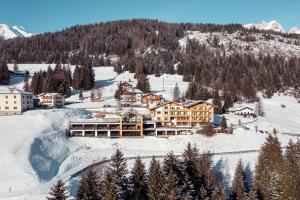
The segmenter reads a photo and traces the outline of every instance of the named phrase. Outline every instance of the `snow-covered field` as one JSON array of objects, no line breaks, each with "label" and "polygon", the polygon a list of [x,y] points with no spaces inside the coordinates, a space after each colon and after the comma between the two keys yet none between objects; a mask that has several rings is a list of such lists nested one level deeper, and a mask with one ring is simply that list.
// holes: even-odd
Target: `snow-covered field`
[{"label": "snow-covered field", "polygon": [[[71,104],[62,109],[36,110],[28,111],[20,116],[10,116],[0,117],[0,199],[45,199],[50,186],[58,179],[68,180],[71,174],[94,162],[110,157],[116,148],[120,148],[126,156],[163,155],[171,151],[181,153],[188,143],[196,144],[200,151],[222,152],[259,149],[265,141],[267,133],[255,133],[255,125],[260,130],[271,132],[274,127],[279,131],[278,137],[284,147],[290,139],[296,139],[296,136],[289,136],[281,133],[289,133],[293,134],[300,133],[300,105],[293,97],[276,95],[271,99],[261,99],[267,116],[261,117],[255,122],[245,125],[249,130],[237,128],[233,135],[221,134],[209,138],[201,135],[177,136],[166,138],[149,137],[138,139],[121,138],[117,139],[93,138],[67,138],[63,135],[69,119],[87,118],[91,116],[85,109],[101,109],[103,104],[116,104],[112,97],[119,81],[130,79],[135,86],[136,81],[130,73],[126,72],[118,75],[114,72],[112,67],[97,67],[95,68],[96,79],[103,87],[103,95],[106,102],[96,103],[89,102],[90,91],[84,91],[84,101],[78,101],[78,93],[74,93],[68,100]],[[182,93],[186,90],[187,83],[182,81],[182,77],[178,75],[164,75],[160,77],[148,76],[152,90],[170,99],[172,90],[177,82]],[[255,164],[257,153],[215,156],[214,161],[220,171],[232,175],[237,162],[240,158],[253,168]],[[28,69],[32,74],[34,70],[46,69],[48,65],[20,65],[20,70]],[[231,114],[225,115],[230,123],[237,124],[239,119],[243,122],[248,122],[254,119],[238,117]],[[22,80],[14,78],[12,84],[19,88],[23,86]],[[285,104],[287,108],[281,108],[281,104]],[[245,104],[251,108],[254,104]]]}]

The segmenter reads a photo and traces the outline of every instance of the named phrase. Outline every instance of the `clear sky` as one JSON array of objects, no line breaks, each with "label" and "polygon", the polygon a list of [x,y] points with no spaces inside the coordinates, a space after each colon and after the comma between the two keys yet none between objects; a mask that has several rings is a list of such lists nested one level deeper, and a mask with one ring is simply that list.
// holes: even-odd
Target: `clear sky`
[{"label": "clear sky", "polygon": [[199,22],[226,23],[239,23],[244,24],[253,22],[258,23],[262,21],[278,20],[287,31],[292,27],[296,26],[300,27],[300,0],[105,0],[11,0],[0,0],[0,23],[4,23],[10,25],[20,25],[25,27],[29,32],[38,33],[60,30],[67,27],[77,24],[83,24],[120,19],[145,18],[157,19],[169,22]]}]

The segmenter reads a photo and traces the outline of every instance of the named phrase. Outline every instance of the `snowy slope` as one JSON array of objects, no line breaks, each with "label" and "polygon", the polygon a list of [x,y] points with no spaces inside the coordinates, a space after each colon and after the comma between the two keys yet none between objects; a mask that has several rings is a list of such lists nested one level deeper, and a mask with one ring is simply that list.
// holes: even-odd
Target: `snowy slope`
[{"label": "snowy slope", "polygon": [[[248,35],[251,36],[255,39],[252,41],[246,41],[246,35],[240,32],[228,33],[215,32],[211,33],[205,33],[197,31],[187,31],[184,37],[179,40],[179,44],[182,50],[185,51],[186,45],[189,40],[197,40],[200,44],[204,44],[211,47],[213,50],[220,51],[222,56],[222,47],[224,50],[227,56],[235,52],[244,53],[252,53],[255,55],[259,55],[260,52],[264,54],[287,56],[289,57],[296,56],[300,56],[300,46],[295,44],[296,43],[300,42],[299,40],[295,39],[289,39],[276,35],[272,35],[273,39],[269,40],[265,39],[264,35],[260,33],[253,33]],[[214,37],[218,38],[219,42],[218,43],[219,47],[217,48],[211,46],[212,41]]]},{"label": "snowy slope", "polygon": [[[250,130],[239,128],[235,130],[233,135],[219,134],[210,138],[200,135],[176,136],[165,139],[150,137],[135,139],[121,138],[117,139],[93,138],[67,138],[63,135],[69,119],[89,118],[91,116],[84,110],[88,108],[101,109],[103,104],[115,104],[113,97],[118,81],[131,79],[133,85],[137,82],[131,73],[125,72],[119,75],[114,72],[112,67],[95,67],[96,82],[102,84],[105,102],[97,103],[91,103],[88,98],[91,91],[84,91],[85,98],[83,102],[78,102],[78,92],[74,94],[67,101],[79,103],[72,104],[63,109],[35,110],[29,111],[20,116],[0,117],[0,161],[1,165],[0,176],[0,199],[45,199],[51,184],[58,179],[67,180],[71,174],[94,162],[110,157],[111,153],[119,146],[126,156],[143,155],[163,155],[172,150],[176,153],[181,153],[188,143],[196,144],[201,151],[221,152],[259,149],[264,142],[268,134],[255,132],[256,124],[259,130],[271,132],[274,127],[279,131],[278,137],[284,147],[290,139],[296,139],[296,137],[283,134],[284,133],[299,134],[300,118],[300,104],[291,96],[276,95],[271,99],[262,99],[266,114],[265,118],[261,117],[255,122],[246,125]],[[159,78],[152,76],[148,76],[152,90],[170,99],[172,90],[177,82],[182,92],[186,90],[187,83],[182,81],[182,77],[177,75],[164,75]],[[248,154],[215,156],[214,161],[219,170],[232,176],[238,159],[242,158],[246,165],[248,162],[253,170],[256,161],[257,153]],[[48,65],[19,64],[20,70],[29,70],[32,74],[35,70],[46,69]],[[228,120],[228,124],[237,124],[239,118],[243,123],[254,120],[250,118],[238,117],[232,114],[224,115]],[[22,80],[12,82],[16,87],[22,87]],[[253,108],[255,104],[235,104],[236,108],[245,105]],[[286,109],[281,108],[281,104],[286,104]],[[69,185],[72,189],[72,180]],[[163,81],[165,86],[163,91]]]},{"label": "snowy slope", "polygon": [[10,39],[18,37],[31,37],[33,34],[26,31],[23,27],[19,26],[11,26],[4,24],[0,24],[0,38],[6,39]]},{"label": "snowy slope", "polygon": [[261,23],[257,24],[252,24],[254,23],[244,25],[244,27],[249,29],[251,28],[255,28],[261,30],[272,30],[277,32],[281,32],[284,33],[285,31],[282,25],[278,22],[274,20],[269,22],[263,21]]}]

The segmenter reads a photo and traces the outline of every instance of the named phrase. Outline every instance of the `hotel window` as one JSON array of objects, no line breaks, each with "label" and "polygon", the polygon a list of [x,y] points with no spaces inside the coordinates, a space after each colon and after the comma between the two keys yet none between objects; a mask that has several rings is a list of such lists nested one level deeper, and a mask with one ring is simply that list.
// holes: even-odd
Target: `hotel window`
[{"label": "hotel window", "polygon": [[6,101],[6,104],[8,104],[8,101]]},{"label": "hotel window", "polygon": [[5,106],[5,109],[8,110],[10,108],[7,106]]},{"label": "hotel window", "polygon": [[8,96],[4,97],[7,99],[8,99]]},{"label": "hotel window", "polygon": [[14,99],[16,99],[16,95],[14,95]]},{"label": "hotel window", "polygon": [[167,110],[165,113],[166,114],[168,114]]},{"label": "hotel window", "polygon": [[15,104],[18,102],[14,101],[14,105]]},{"label": "hotel window", "polygon": [[17,107],[13,107],[14,110],[17,110]]}]

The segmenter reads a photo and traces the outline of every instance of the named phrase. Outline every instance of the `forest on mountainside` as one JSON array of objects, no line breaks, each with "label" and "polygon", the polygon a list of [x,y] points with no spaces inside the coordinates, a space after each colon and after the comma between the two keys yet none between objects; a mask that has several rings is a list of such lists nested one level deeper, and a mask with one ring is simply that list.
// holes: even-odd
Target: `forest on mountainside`
[{"label": "forest on mountainside", "polygon": [[[216,36],[207,42],[211,45],[205,45],[191,39],[187,42],[185,51],[181,50],[178,40],[184,37],[185,31],[196,31],[212,33],[217,32],[231,33],[239,31],[243,36],[243,40],[252,40],[251,33],[260,33],[264,35],[265,40],[272,40],[273,35],[279,35],[284,38],[300,39],[298,34],[289,34],[253,29],[245,29],[241,24],[216,25],[218,24],[164,23],[156,20],[138,19],[135,20],[123,20],[87,25],[78,25],[58,32],[41,34],[28,38],[18,38],[10,40],[0,40],[0,50],[1,60],[6,62],[23,63],[67,63],[85,66],[113,65],[118,73],[127,70],[134,73],[140,82],[147,84],[145,75],[154,74],[159,77],[163,73],[183,75],[183,80],[190,82],[186,97],[190,99],[200,99],[206,96],[204,87],[224,90],[224,96],[234,101],[239,97],[255,100],[255,91],[265,90],[268,97],[275,92],[289,87],[298,88],[300,84],[300,57],[286,57],[282,55],[271,56],[262,51],[258,56],[250,52],[242,53],[237,50],[228,56]],[[108,59],[109,56],[118,56],[116,60]],[[212,47],[218,49],[218,51],[212,50]]]}]

